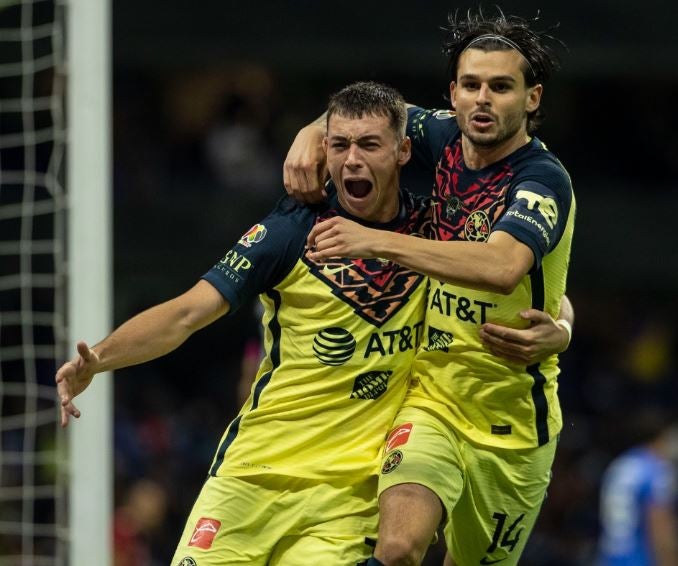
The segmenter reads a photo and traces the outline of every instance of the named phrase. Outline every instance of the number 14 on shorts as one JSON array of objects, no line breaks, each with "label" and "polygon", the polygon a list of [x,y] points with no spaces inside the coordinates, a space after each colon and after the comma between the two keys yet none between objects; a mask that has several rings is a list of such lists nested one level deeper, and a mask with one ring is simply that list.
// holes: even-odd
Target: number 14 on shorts
[{"label": "number 14 on shorts", "polygon": [[508,549],[509,553],[513,551],[515,547],[518,543],[523,529],[520,524],[524,517],[524,513],[519,515],[514,521],[509,524],[509,518],[507,514],[499,512],[495,512],[492,517],[496,522],[496,526],[493,534],[492,541],[486,552],[487,555],[479,563],[483,565],[489,565],[502,561],[505,557],[494,560],[488,555],[492,554],[500,547]]}]

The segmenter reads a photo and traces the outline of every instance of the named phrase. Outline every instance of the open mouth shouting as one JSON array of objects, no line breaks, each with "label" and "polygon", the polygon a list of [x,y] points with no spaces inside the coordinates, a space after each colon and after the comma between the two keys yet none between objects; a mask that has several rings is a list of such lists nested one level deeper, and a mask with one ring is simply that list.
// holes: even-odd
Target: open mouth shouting
[{"label": "open mouth shouting", "polygon": [[372,191],[373,183],[367,179],[359,178],[345,179],[344,180],[344,186],[347,192],[352,198],[359,199],[363,199]]}]

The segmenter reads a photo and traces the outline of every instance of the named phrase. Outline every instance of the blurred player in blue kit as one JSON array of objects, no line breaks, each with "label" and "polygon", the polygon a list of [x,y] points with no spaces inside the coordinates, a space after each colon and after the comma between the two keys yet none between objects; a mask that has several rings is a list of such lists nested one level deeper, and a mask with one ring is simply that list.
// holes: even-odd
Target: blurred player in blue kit
[{"label": "blurred player in blue kit", "polygon": [[632,429],[637,439],[637,444],[617,457],[609,464],[603,477],[600,499],[600,516],[601,530],[598,566],[678,566],[678,522],[676,514],[677,499],[675,463],[670,459],[675,446],[677,432],[675,424],[661,410],[640,410],[635,417]]},{"label": "blurred player in blue kit", "polygon": [[[419,564],[441,522],[452,559],[461,566],[484,564],[517,565],[544,499],[562,420],[557,394],[558,356],[543,357],[536,363],[519,358],[501,359],[507,331],[489,323],[519,328],[548,317],[554,328],[565,290],[576,207],[569,176],[559,161],[533,134],[539,122],[543,83],[556,66],[548,34],[533,30],[527,21],[500,13],[493,19],[469,12],[465,18],[450,16],[446,47],[451,69],[450,97],[454,111],[409,108],[408,132],[413,144],[413,160],[434,176],[432,239],[420,239],[361,226],[341,217],[318,223],[308,236],[315,260],[337,257],[380,257],[430,276],[423,340],[414,361],[411,387],[386,444],[380,479],[380,526],[376,551],[367,564],[393,566]],[[318,144],[323,135],[321,122],[302,129],[286,159],[286,189],[302,199],[318,200],[316,173],[322,170]]]}]

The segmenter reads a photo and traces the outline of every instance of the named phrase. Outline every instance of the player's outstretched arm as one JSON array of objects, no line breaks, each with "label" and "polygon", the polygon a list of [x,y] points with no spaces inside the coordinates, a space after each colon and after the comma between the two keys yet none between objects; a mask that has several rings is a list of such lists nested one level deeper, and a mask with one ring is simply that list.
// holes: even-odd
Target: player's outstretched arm
[{"label": "player's outstretched arm", "polygon": [[134,365],[160,357],[175,349],[192,334],[228,312],[229,304],[215,288],[202,279],[187,292],[171,300],[148,309],[125,322],[106,338],[91,348],[84,342],[79,342],[77,346],[78,354],[70,361],[63,364],[56,374],[57,390],[61,404],[61,426],[67,426],[70,417],[79,418],[80,412],[73,403],[73,399],[88,387],[95,374]]},{"label": "player's outstretched arm", "polygon": [[326,119],[324,114],[314,122],[301,129],[295,138],[289,150],[283,166],[283,178],[285,188],[289,195],[302,202],[309,203],[320,202],[327,197],[324,187],[328,174],[326,164],[326,156],[321,143],[326,135]]},{"label": "player's outstretched arm", "polygon": [[481,339],[488,350],[498,356],[517,363],[529,365],[542,361],[552,355],[565,351],[569,345],[571,328],[574,323],[574,311],[571,303],[565,295],[562,300],[558,320],[554,319],[547,313],[534,309],[529,309],[520,313],[521,318],[530,322],[530,327],[523,329],[514,329],[490,323],[483,324],[479,332]]}]

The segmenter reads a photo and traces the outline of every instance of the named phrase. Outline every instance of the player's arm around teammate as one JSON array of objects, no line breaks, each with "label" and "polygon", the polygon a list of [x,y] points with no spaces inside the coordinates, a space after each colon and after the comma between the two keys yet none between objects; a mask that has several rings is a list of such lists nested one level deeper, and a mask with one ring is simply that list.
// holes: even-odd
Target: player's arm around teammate
[{"label": "player's arm around teammate", "polygon": [[79,418],[81,413],[73,403],[73,399],[87,388],[96,374],[142,363],[162,356],[174,350],[196,331],[208,325],[228,312],[229,304],[215,288],[202,279],[192,288],[178,297],[150,308],[135,316],[120,326],[109,336],[91,348],[83,340],[77,343],[78,354],[70,361],[63,364],[56,374],[57,391],[61,404],[61,426],[66,427],[71,417]]},{"label": "player's arm around teammate", "polygon": [[462,241],[448,242],[425,240],[365,227],[344,218],[332,218],[315,226],[308,236],[308,245],[313,251],[312,258],[323,259],[332,257],[369,258],[378,257],[390,260],[445,282],[509,295],[533,265],[534,257],[529,247],[506,232],[498,231],[491,234],[487,242],[470,242]]},{"label": "player's arm around teammate", "polygon": [[[559,315],[557,320],[542,311],[530,309],[519,315],[531,323],[527,329],[514,329],[495,324],[487,323],[482,326],[480,335],[486,347],[494,354],[509,360],[528,364],[532,364],[547,358],[554,353],[561,353],[567,349],[571,339],[572,328],[574,324],[574,309],[568,297],[564,296],[561,302]],[[324,116],[321,117],[300,130],[289,150],[284,165],[284,185],[289,194],[300,201],[309,203],[320,202],[325,198],[324,183],[327,176],[326,156],[322,143],[326,133]],[[528,251],[528,255],[523,257],[528,262],[533,261],[528,247],[521,244],[522,252]],[[364,234],[355,238],[357,244],[361,244],[360,239]],[[507,243],[519,243],[516,239]],[[500,259],[506,259],[499,251]],[[330,225],[317,230],[329,229]],[[519,278],[512,281],[514,285]],[[514,271],[516,266],[510,266]]]}]

